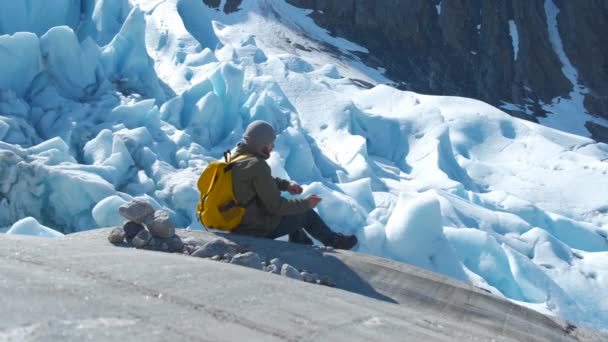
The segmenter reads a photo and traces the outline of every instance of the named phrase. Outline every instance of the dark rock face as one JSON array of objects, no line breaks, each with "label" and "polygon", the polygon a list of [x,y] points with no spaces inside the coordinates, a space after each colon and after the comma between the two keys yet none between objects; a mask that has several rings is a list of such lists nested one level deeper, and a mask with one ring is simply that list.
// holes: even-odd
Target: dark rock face
[{"label": "dark rock face", "polygon": [[[497,106],[507,102],[528,106],[525,112],[514,113],[521,117],[546,115],[540,106],[560,96],[567,97],[574,87],[562,71],[563,64],[551,43],[544,0],[516,0],[494,1],[472,0],[382,0],[286,0],[293,5],[314,10],[310,15],[316,23],[334,34],[358,43],[369,49],[371,53],[359,55],[367,64],[382,66],[390,78],[400,82],[400,88],[428,94],[464,96],[480,99]],[[578,72],[578,83],[589,89],[585,102],[587,113],[608,118],[608,34],[608,0],[571,1],[567,0],[552,0],[558,9],[557,23],[564,50],[571,63]],[[518,44],[514,46],[510,27],[516,27]]]},{"label": "dark rock face", "polygon": [[221,0],[203,0],[203,4],[204,3],[209,7],[219,10],[223,10],[227,14],[238,11],[239,7],[242,2],[242,0],[227,0],[222,9],[219,8],[221,4]]},{"label": "dark rock face", "polygon": [[608,1],[602,0],[577,1],[555,0],[560,10],[558,17],[559,30],[566,53],[579,73],[580,82],[589,88],[590,93],[585,97],[585,106],[590,113],[596,114],[608,118],[608,35],[604,32],[608,32]]},{"label": "dark rock face", "polygon": [[608,144],[608,128],[593,122],[589,121],[585,122],[585,126],[591,134],[592,138],[598,141],[607,142]]}]

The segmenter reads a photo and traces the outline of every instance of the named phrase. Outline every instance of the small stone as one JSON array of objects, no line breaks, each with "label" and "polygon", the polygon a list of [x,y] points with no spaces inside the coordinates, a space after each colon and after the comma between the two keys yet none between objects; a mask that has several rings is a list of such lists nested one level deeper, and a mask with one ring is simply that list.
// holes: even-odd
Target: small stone
[{"label": "small stone", "polygon": [[280,274],[280,270],[278,266],[274,264],[269,264],[271,265],[266,266],[264,270],[269,273]]},{"label": "small stone", "polygon": [[186,243],[184,243],[183,246],[183,250],[184,254],[188,254],[189,255],[193,253],[196,249],[196,246]]},{"label": "small stone", "polygon": [[283,264],[281,268],[281,276],[287,277],[300,280],[300,273],[297,269],[292,266],[288,264]]},{"label": "small stone", "polygon": [[184,248],[183,242],[179,236],[175,235],[170,238],[155,238],[156,247],[160,250],[173,253],[174,252],[182,252]]},{"label": "small stone", "polygon": [[215,256],[211,257],[211,259],[217,261],[222,260],[222,256],[220,255],[213,255]]},{"label": "small stone", "polygon": [[149,216],[153,215],[155,211],[153,207],[148,203],[144,201],[138,199],[134,199],[120,206],[118,210],[120,215],[130,220],[140,224],[144,223]]},{"label": "small stone", "polygon": [[320,246],[320,248],[318,248],[322,251],[324,251],[328,248],[325,246]]},{"label": "small stone", "polygon": [[200,238],[196,238],[191,236],[187,237],[186,236],[183,240],[184,244],[186,244],[196,247],[194,248],[199,247],[205,244],[207,241]]},{"label": "small stone", "polygon": [[239,254],[237,253],[226,253],[223,255],[223,259],[230,261],[236,254]]},{"label": "small stone", "polygon": [[125,234],[122,228],[116,228],[114,229],[113,229],[108,237],[109,242],[115,244],[119,243],[124,242]]},{"label": "small stone", "polygon": [[154,237],[165,238],[172,238],[175,234],[175,225],[172,220],[168,211],[163,209],[154,212],[152,216],[147,217],[145,223],[148,229]]},{"label": "small stone", "polygon": [[257,269],[262,270],[261,260],[258,254],[253,252],[248,252],[242,253],[237,254],[231,259],[230,263]]},{"label": "small stone", "polygon": [[[229,252],[229,250],[236,250],[236,244],[230,244],[221,238],[217,238],[213,240],[206,243],[198,249],[193,255],[199,257],[209,258],[215,255],[223,255]],[[231,255],[228,260],[233,257]]]},{"label": "small stone", "polygon": [[142,248],[149,244],[152,240],[152,235],[146,230],[142,230],[133,238],[132,243],[136,248]]},{"label": "small stone", "polygon": [[269,266],[264,266],[262,269],[262,271],[270,273],[279,273],[277,272],[273,272],[279,270],[276,265],[267,265]]},{"label": "small stone", "polygon": [[337,286],[336,285],[335,281],[328,276],[326,275],[324,276],[322,276],[319,280],[319,284],[328,286],[333,287]]},{"label": "small stone", "polygon": [[280,269],[282,267],[283,263],[281,259],[277,258],[273,258],[270,262],[271,265],[275,265]]},{"label": "small stone", "polygon": [[310,283],[316,283],[318,279],[318,275],[304,271],[300,273],[300,279],[303,281]]},{"label": "small stone", "polygon": [[200,247],[196,248],[190,253],[191,256],[196,257],[204,257],[203,255],[202,248]]},{"label": "small stone", "polygon": [[334,248],[331,246],[326,246],[325,250],[328,252],[330,252],[334,251]]},{"label": "small stone", "polygon": [[125,236],[127,239],[131,239],[135,237],[140,231],[145,229],[145,227],[141,224],[137,223],[133,221],[128,221],[123,224],[123,229],[125,233]]}]

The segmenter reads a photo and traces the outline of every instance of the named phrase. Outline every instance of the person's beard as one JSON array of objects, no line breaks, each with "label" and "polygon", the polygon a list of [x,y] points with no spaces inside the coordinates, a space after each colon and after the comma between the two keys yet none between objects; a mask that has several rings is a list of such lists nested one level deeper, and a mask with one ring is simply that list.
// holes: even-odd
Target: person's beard
[{"label": "person's beard", "polygon": [[270,147],[266,146],[262,148],[261,153],[264,158],[267,159],[269,158],[272,151],[272,147]]}]

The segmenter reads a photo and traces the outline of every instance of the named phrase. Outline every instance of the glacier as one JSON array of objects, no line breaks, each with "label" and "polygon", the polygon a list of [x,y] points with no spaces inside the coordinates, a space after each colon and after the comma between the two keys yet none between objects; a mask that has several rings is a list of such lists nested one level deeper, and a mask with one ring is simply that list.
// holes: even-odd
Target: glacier
[{"label": "glacier", "polygon": [[239,12],[228,14],[208,8],[199,0],[67,0],[50,2],[31,0],[25,5],[0,4],[0,228],[3,233],[51,236],[122,224],[116,208],[135,197],[168,210],[178,227],[195,230],[205,229],[196,219],[194,210],[199,197],[195,182],[207,164],[235,145],[249,121],[260,119],[270,122],[280,134],[269,162],[275,175],[302,183],[305,196],[316,193],[323,198],[318,213],[337,231],[356,234],[361,242],[357,251],[405,262],[464,281],[541,312],[601,329],[608,330],[608,145],[512,117],[494,107],[473,99],[425,95],[393,89],[381,71],[364,66],[355,55],[367,49],[331,35],[314,24],[305,11],[279,1],[242,2]]}]

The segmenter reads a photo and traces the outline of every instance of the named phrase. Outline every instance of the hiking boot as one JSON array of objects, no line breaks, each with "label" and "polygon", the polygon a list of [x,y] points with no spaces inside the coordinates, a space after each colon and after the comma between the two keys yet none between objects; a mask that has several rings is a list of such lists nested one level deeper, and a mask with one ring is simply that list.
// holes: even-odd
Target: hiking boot
[{"label": "hiking boot", "polygon": [[340,233],[336,233],[333,239],[333,242],[329,245],[337,249],[349,250],[353,248],[358,242],[357,236],[353,235],[345,235]]},{"label": "hiking boot", "polygon": [[303,229],[300,229],[300,230],[293,232],[289,234],[288,239],[289,242],[301,244],[306,245],[312,245],[314,244],[311,238],[305,233]]}]

